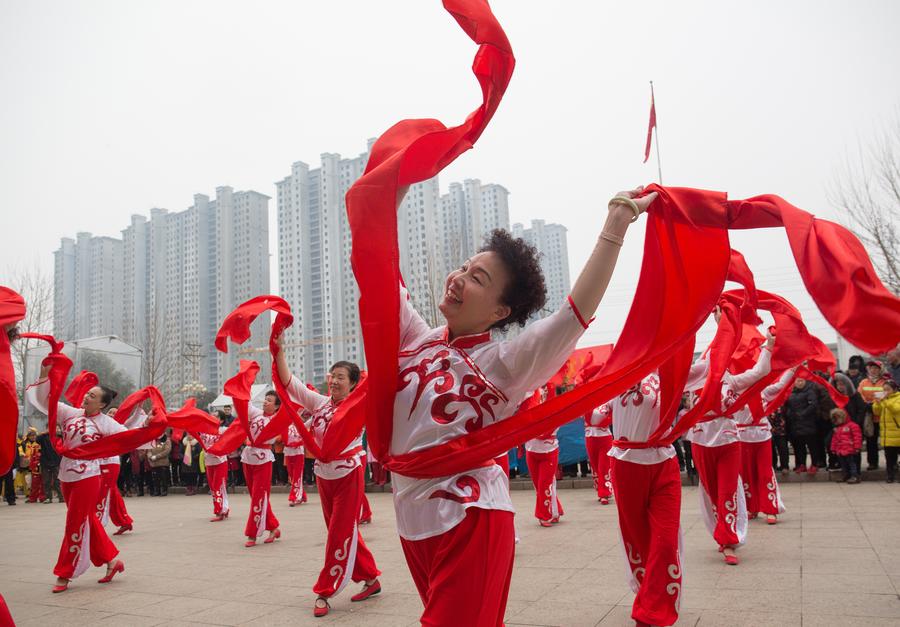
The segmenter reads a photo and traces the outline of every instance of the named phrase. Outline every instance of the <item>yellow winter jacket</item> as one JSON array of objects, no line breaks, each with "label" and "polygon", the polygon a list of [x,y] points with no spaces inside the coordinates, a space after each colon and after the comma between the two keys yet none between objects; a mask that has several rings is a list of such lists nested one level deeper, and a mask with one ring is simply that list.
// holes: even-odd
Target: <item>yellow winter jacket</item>
[{"label": "yellow winter jacket", "polygon": [[873,404],[873,411],[875,415],[880,417],[881,442],[883,447],[900,447],[900,392],[895,392],[889,396]]}]

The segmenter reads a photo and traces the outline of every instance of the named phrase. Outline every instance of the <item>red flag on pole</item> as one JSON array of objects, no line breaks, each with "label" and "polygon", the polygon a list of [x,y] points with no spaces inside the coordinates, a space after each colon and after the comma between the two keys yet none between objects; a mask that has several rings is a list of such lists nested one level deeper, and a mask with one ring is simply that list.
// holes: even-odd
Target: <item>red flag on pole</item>
[{"label": "red flag on pole", "polygon": [[656,128],[656,121],[655,100],[653,92],[652,82],[651,84],[651,105],[648,128],[646,141],[644,163],[646,163],[649,157],[651,146],[653,130]]}]

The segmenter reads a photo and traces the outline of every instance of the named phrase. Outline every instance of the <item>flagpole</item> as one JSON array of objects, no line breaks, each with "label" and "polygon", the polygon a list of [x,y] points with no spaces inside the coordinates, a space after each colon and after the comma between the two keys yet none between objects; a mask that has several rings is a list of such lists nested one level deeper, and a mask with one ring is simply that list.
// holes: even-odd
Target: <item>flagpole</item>
[{"label": "flagpole", "polygon": [[[656,136],[656,149],[658,168],[658,172],[659,184],[662,185],[661,165],[660,152],[659,139],[658,120],[656,120],[655,128]],[[652,102],[653,102],[655,106],[655,96],[653,88],[653,81],[650,81]]]}]

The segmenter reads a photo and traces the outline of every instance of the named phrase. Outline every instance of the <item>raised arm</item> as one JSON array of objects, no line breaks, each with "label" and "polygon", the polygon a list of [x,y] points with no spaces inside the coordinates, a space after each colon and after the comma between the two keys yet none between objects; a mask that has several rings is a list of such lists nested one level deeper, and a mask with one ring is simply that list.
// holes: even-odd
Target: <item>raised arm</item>
[{"label": "raised arm", "polygon": [[766,344],[761,351],[759,358],[755,365],[750,369],[745,372],[738,375],[731,375],[731,386],[734,391],[739,394],[746,390],[770,372],[771,368],[772,347],[774,344],[774,336],[768,335]]},{"label": "raised arm", "polygon": [[[628,226],[636,217],[635,207],[642,214],[659,195],[655,192],[641,198],[634,198],[644,190],[639,187],[633,190],[619,193],[610,203],[606,221],[591,255],[582,270],[571,292],[572,301],[585,320],[592,318],[608,287]],[[616,200],[618,198],[634,199],[632,204],[624,201]]]},{"label": "raised arm", "polygon": [[[50,383],[47,377],[49,370],[49,366],[44,366],[41,371],[38,381],[33,384],[28,386],[25,391],[25,397],[31,405],[38,409],[42,414],[49,415],[49,403]],[[57,417],[60,424],[78,412],[78,410],[62,402],[57,402]]]},{"label": "raised arm", "polygon": [[794,367],[785,371],[779,379],[779,380],[765,388],[762,392],[762,400],[766,403],[773,401],[780,393],[789,382],[793,379],[796,367]]}]

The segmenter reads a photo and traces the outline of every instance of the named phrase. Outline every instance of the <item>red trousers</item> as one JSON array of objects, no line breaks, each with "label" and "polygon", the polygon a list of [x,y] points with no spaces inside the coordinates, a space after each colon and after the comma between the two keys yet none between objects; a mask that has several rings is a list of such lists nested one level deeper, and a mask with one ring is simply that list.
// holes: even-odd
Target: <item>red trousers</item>
[{"label": "red trousers", "polygon": [[610,474],[610,459],[608,452],[612,446],[613,436],[604,436],[602,437],[586,437],[585,442],[596,490],[599,498],[609,498],[612,494],[612,484]]},{"label": "red trousers", "polygon": [[747,513],[740,473],[741,463],[741,451],[739,442],[733,442],[722,446],[708,447],[696,444],[692,445],[693,458],[700,481],[701,514],[707,527],[720,547],[737,547],[745,542],[747,527]]},{"label": "red trousers", "polygon": [[299,454],[297,455],[285,455],[285,463],[287,467],[290,490],[288,499],[290,503],[305,502],[307,499],[303,484],[303,474],[305,459],[305,455]]},{"label": "red trousers", "polygon": [[416,541],[401,539],[401,544],[413,579],[424,605],[424,610],[420,620],[423,627],[443,627],[459,625],[470,627],[497,627],[502,626],[513,568],[515,537],[512,512],[469,507],[463,521],[449,531],[439,535]]},{"label": "red trousers", "polygon": [[272,462],[268,462],[259,465],[243,464],[244,474],[251,499],[251,506],[245,529],[245,535],[249,538],[256,538],[262,536],[265,531],[271,531],[279,528],[279,522],[272,510],[270,499],[272,472]]},{"label": "red trousers", "polygon": [[212,497],[213,503],[213,513],[217,516],[221,515],[229,511],[229,504],[227,492],[227,485],[228,463],[224,462],[219,464],[207,465],[206,468],[207,479]]},{"label": "red trousers", "polygon": [[677,459],[673,458],[658,464],[644,465],[611,458],[612,475],[624,551],[629,574],[629,583],[636,595],[633,605],[632,618],[652,625],[665,626],[674,624],[678,617],[681,593],[682,569],[680,554],[680,526],[681,480]]},{"label": "red trousers", "polygon": [[784,509],[777,481],[772,464],[771,439],[761,442],[741,442],[742,472],[742,478],[747,509],[749,513],[762,513],[768,515],[776,515],[782,513]]},{"label": "red trousers", "polygon": [[556,474],[558,463],[559,449],[546,453],[538,453],[526,451],[526,461],[532,481],[536,490],[535,518],[542,521],[556,520],[565,513],[557,495]]},{"label": "red trousers", "polygon": [[[31,473],[32,479],[30,490],[28,497],[28,502],[33,503],[42,501],[46,498],[43,489],[43,484],[40,471],[36,472],[33,469]],[[0,626],[2,626],[1,622]]]},{"label": "red trousers", "polygon": [[387,481],[387,472],[383,465],[376,461],[372,461],[370,464],[370,469],[373,482],[377,485],[384,485]]},{"label": "red trousers", "polygon": [[118,527],[129,526],[133,525],[133,520],[128,513],[123,499],[117,485],[117,481],[120,470],[120,464],[101,465],[101,479],[100,500],[98,501],[97,512],[101,519],[101,524],[105,525],[110,521]]},{"label": "red trousers", "polygon": [[53,571],[54,575],[67,579],[72,579],[84,573],[92,563],[96,566],[101,566],[110,562],[118,555],[118,550],[107,535],[96,514],[102,480],[100,476],[93,476],[73,482],[61,482],[61,489],[67,508],[64,539],[61,546],[57,563]]},{"label": "red trousers", "polygon": [[372,511],[363,487],[363,493],[361,498],[359,522],[371,522],[372,516]]},{"label": "red trousers", "polygon": [[317,477],[317,484],[325,522],[328,530],[325,555],[325,562],[313,590],[319,596],[330,597],[338,593],[352,580],[356,582],[374,579],[380,574],[371,551],[366,546],[358,529],[358,520],[360,515],[364,493],[364,468],[359,466],[342,478],[330,480]]}]

